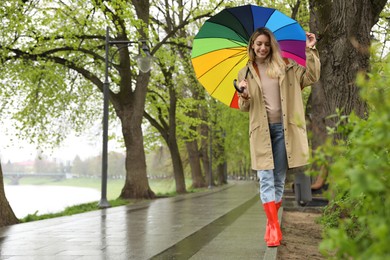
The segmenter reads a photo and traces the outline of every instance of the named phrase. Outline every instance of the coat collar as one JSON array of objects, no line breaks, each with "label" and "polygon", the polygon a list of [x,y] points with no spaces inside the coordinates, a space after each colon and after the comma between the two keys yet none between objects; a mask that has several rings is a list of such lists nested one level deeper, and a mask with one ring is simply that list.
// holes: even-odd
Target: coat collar
[{"label": "coat collar", "polygon": [[[247,66],[249,69],[250,73],[248,73],[248,77],[250,77],[255,80],[261,90],[262,89],[261,80],[260,82],[260,77],[254,77],[254,75],[257,75],[256,69],[254,67],[252,62],[250,61],[248,61]],[[285,69],[285,73],[286,72],[294,66],[294,62],[286,58],[283,59],[286,65]],[[279,84],[282,85],[282,83],[284,80],[286,73],[282,74],[284,75],[279,76]]]},{"label": "coat collar", "polygon": [[254,67],[252,62],[250,60],[247,65],[250,71],[250,74],[249,72],[248,77],[250,77],[255,80],[261,91],[262,91],[262,85],[260,80],[260,76],[258,76],[255,68]]}]

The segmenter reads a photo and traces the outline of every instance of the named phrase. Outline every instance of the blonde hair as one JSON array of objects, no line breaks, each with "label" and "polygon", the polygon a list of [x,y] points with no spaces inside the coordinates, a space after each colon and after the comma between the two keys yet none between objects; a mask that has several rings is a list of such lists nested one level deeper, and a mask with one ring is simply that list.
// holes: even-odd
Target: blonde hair
[{"label": "blonde hair", "polygon": [[267,69],[266,72],[268,76],[272,78],[276,78],[283,74],[285,70],[285,64],[282,57],[280,48],[278,43],[273,33],[268,28],[264,27],[260,27],[254,31],[249,40],[247,50],[250,63],[251,62],[255,62],[256,55],[252,47],[256,38],[261,35],[267,35],[270,40],[270,54],[266,57],[265,61]]}]

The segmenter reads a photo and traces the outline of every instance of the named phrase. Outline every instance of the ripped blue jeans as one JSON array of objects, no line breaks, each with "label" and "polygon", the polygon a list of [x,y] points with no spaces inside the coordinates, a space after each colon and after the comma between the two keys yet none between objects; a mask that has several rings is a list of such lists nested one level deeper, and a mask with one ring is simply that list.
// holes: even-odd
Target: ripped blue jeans
[{"label": "ripped blue jeans", "polygon": [[266,170],[258,170],[257,173],[259,179],[260,187],[260,197],[263,204],[268,202],[275,201],[276,203],[281,201],[283,195],[286,176],[287,168],[287,158],[285,144],[284,132],[282,123],[277,123],[273,124],[269,124],[272,145],[272,149],[274,162],[274,169]]}]

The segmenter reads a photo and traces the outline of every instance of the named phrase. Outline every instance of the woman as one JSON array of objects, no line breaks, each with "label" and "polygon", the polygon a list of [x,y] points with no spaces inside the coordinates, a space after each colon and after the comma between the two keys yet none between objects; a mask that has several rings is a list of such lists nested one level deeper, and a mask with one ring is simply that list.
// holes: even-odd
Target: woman
[{"label": "woman", "polygon": [[260,184],[260,196],[267,219],[266,233],[264,237],[268,246],[279,246],[282,236],[278,220],[277,211],[281,205],[287,169],[307,165],[309,151],[306,131],[304,110],[301,92],[302,88],[312,84],[318,80],[320,75],[320,64],[318,52],[315,48],[316,38],[313,33],[306,33],[306,68],[291,60],[282,58],[279,46],[272,32],[268,29],[263,27],[256,30],[250,38],[247,51],[249,58],[248,64],[238,73],[239,88],[244,91],[239,94],[239,106],[241,110],[249,112],[249,121],[250,149],[252,166],[257,172]]}]

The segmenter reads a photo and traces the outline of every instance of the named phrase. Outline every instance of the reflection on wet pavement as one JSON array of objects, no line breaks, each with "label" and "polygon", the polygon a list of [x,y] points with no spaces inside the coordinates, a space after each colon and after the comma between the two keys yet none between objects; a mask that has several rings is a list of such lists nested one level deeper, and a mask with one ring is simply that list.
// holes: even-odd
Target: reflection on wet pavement
[{"label": "reflection on wet pavement", "polygon": [[[239,182],[220,188],[215,188],[205,193],[196,193],[144,202],[135,205],[112,208],[71,216],[15,225],[0,229],[0,259],[127,259],[186,259],[201,251],[220,237],[246,217],[252,221],[256,228],[248,228],[245,234],[241,234],[236,240],[253,241],[251,254],[258,256],[264,252],[260,233],[265,221],[264,215],[260,208],[257,185],[253,182]],[[245,240],[248,235],[251,240]],[[253,210],[254,214],[247,214]]]},{"label": "reflection on wet pavement", "polygon": [[247,210],[256,203],[259,199],[256,194],[254,197],[240,206],[226,214],[217,219],[211,223],[200,229],[200,230],[184,239],[170,248],[156,256],[150,259],[166,259],[170,258],[177,259],[188,259],[192,256],[212,240],[227,227],[230,225]]}]

